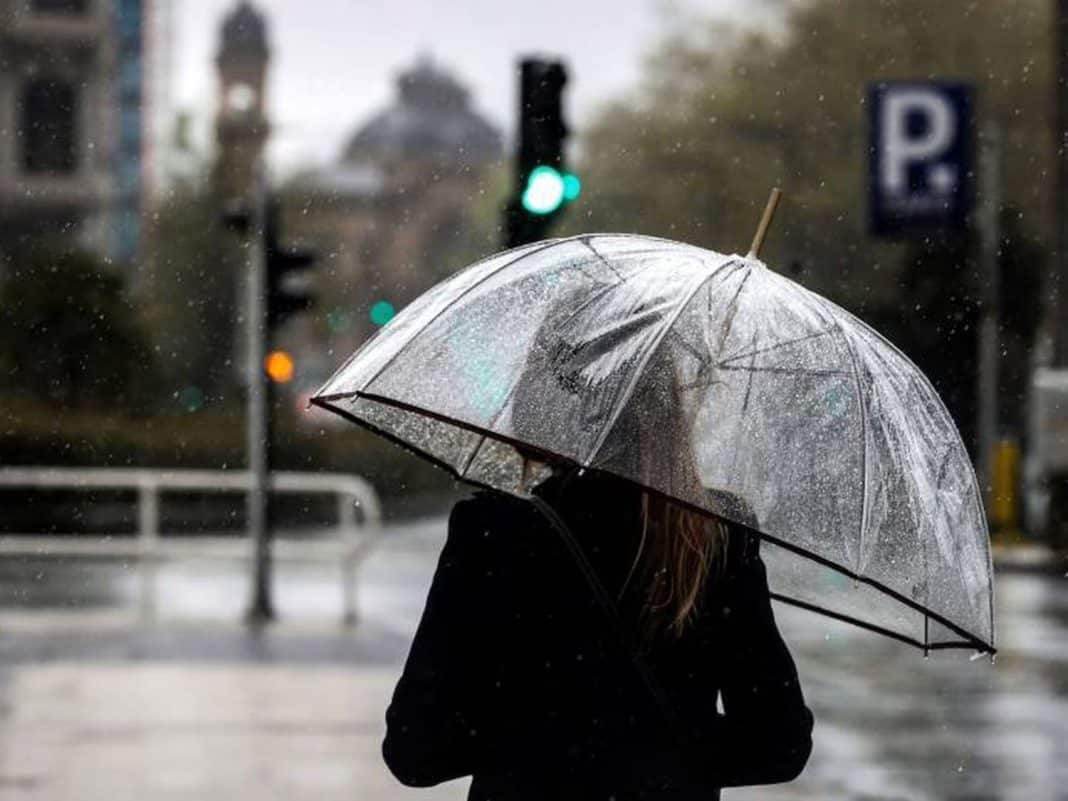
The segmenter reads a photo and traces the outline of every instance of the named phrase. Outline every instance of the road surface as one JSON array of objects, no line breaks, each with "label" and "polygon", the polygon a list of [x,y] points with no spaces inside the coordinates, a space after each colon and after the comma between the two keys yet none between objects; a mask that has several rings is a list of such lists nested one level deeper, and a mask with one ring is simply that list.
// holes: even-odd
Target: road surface
[{"label": "road surface", "polygon": [[[468,782],[458,780],[428,791],[406,789],[394,782],[379,761],[382,714],[414,629],[443,535],[442,519],[392,528],[360,572],[360,622],[350,630],[340,626],[341,590],[336,568],[321,566],[281,567],[277,585],[281,623],[257,633],[235,624],[245,609],[247,585],[238,564],[197,561],[168,565],[160,572],[157,622],[137,622],[137,571],[119,563],[22,559],[0,561],[0,799],[146,801],[157,799],[358,799],[362,801],[464,799]],[[803,778],[787,786],[727,791],[729,801],[1068,801],[1068,577],[1024,572],[998,576],[999,654],[995,664],[963,654],[922,655],[910,648],[796,609],[778,607],[780,625],[796,655],[807,696],[817,718],[814,754]]]}]

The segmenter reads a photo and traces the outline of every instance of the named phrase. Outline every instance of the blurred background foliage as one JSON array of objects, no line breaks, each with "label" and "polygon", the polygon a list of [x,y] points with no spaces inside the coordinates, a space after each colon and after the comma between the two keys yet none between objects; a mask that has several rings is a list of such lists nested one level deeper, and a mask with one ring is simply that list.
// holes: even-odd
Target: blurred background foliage
[{"label": "blurred background foliage", "polygon": [[642,86],[603,109],[582,137],[583,210],[566,221],[569,230],[627,230],[675,238],[725,252],[745,252],[771,185],[784,188],[785,201],[763,254],[767,261],[801,275],[805,284],[856,311],[899,305],[904,248],[867,237],[867,85],[874,80],[956,78],[973,83],[977,90],[977,123],[997,122],[1003,136],[1004,199],[1019,210],[1020,234],[1047,240],[1052,231],[1050,180],[1040,180],[1052,167],[1052,93],[1048,4],[1037,0],[902,0],[892,3],[812,1],[782,4],[778,24],[758,29],[733,27],[716,19],[682,18],[648,56]]},{"label": "blurred background foliage", "polygon": [[0,368],[6,380],[4,395],[11,399],[30,399],[56,409],[74,409],[104,412],[115,409],[146,410],[154,384],[155,361],[138,307],[128,293],[120,274],[80,252],[56,253],[35,250],[5,271],[0,287]]},{"label": "blurred background foliage", "polygon": [[[219,244],[234,241],[219,223],[221,202],[207,180],[197,179],[178,184],[151,218],[143,262],[133,281],[107,263],[81,252],[31,249],[16,255],[0,284],[0,371],[5,379],[0,388],[0,464],[230,469],[245,467],[245,408],[233,338],[240,321],[231,270],[226,268],[234,253]],[[328,429],[312,423],[290,403],[277,404],[273,463],[276,469],[373,473],[387,499],[409,492],[430,497],[451,491],[453,481],[422,461],[353,426],[332,424]]]},{"label": "blurred background foliage", "polygon": [[195,383],[204,396],[204,403],[225,400],[226,389],[231,385],[236,354],[231,344],[237,325],[238,307],[230,254],[219,247],[225,233],[221,220],[223,200],[205,177],[196,176],[176,181],[154,211],[146,227],[146,240],[136,290],[141,302],[141,308],[159,350],[160,378],[163,386],[178,387]]}]

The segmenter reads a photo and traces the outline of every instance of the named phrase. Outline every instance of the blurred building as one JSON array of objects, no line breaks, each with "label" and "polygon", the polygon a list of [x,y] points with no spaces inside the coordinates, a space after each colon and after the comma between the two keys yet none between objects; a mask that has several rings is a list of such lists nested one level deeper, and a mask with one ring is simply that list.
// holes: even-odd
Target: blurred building
[{"label": "blurred building", "polygon": [[293,227],[317,245],[327,261],[325,279],[331,288],[322,293],[337,307],[323,309],[338,350],[356,346],[368,336],[382,317],[380,312],[373,323],[371,309],[400,308],[474,255],[465,251],[465,237],[470,230],[471,205],[481,194],[486,170],[502,161],[502,133],[474,109],[467,88],[427,56],[399,74],[394,102],[355,129],[336,164],[295,179],[286,196],[291,209],[297,210]]},{"label": "blurred building", "polygon": [[112,256],[121,263],[131,262],[138,253],[141,237],[145,167],[143,155],[145,150],[146,66],[145,52],[147,0],[112,0],[115,4],[115,86],[117,126],[115,133],[113,174],[114,192],[109,248]]},{"label": "blurred building", "polygon": [[83,248],[120,262],[131,260],[139,248],[144,169],[145,19],[151,0],[0,0],[0,247],[9,253],[42,241],[54,247]]}]

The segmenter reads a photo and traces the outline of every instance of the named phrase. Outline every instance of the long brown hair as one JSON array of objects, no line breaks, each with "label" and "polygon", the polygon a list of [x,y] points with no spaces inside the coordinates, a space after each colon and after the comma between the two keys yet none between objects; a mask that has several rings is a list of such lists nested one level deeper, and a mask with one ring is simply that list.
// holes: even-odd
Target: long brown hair
[{"label": "long brown hair", "polygon": [[642,533],[637,552],[621,594],[635,575],[639,576],[638,592],[643,599],[639,619],[639,630],[645,643],[666,637],[678,639],[691,626],[700,610],[702,592],[711,576],[722,572],[726,559],[729,540],[728,524],[719,518],[700,513],[658,494],[646,491],[642,493],[641,512]]}]

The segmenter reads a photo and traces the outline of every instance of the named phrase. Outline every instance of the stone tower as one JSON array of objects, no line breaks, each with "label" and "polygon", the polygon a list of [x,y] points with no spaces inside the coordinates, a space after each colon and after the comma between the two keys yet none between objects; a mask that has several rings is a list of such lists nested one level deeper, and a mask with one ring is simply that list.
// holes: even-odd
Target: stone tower
[{"label": "stone tower", "polygon": [[269,131],[265,108],[266,75],[269,61],[266,19],[246,0],[240,0],[223,20],[219,47],[215,59],[218,75],[218,98],[216,122],[216,151],[212,177],[212,192],[220,214],[216,252],[216,270],[204,279],[210,282],[211,307],[204,312],[211,319],[207,326],[211,352],[216,356],[205,382],[208,394],[218,399],[235,396],[242,385],[245,361],[244,340],[239,322],[247,277],[247,253],[242,250],[239,237],[222,226],[221,213],[227,203],[250,200],[256,168],[262,158]]},{"label": "stone tower", "polygon": [[225,19],[222,26],[220,46],[216,58],[219,81],[219,92],[216,131],[217,144],[216,187],[225,196],[236,197],[245,195],[249,189],[254,166],[262,155],[269,131],[265,106],[266,75],[270,54],[268,45],[266,19],[246,0],[242,0]]}]

